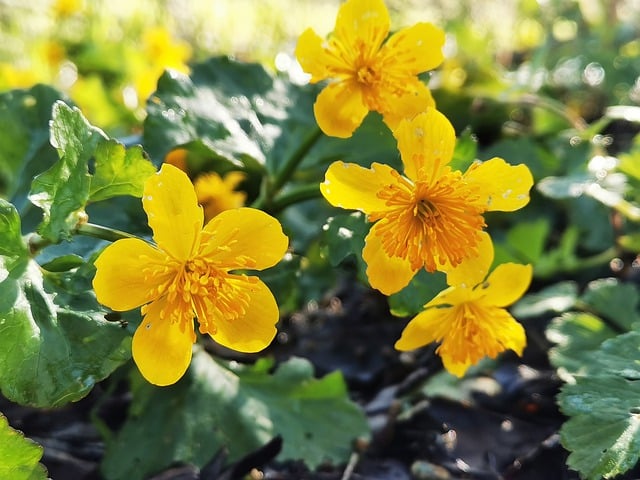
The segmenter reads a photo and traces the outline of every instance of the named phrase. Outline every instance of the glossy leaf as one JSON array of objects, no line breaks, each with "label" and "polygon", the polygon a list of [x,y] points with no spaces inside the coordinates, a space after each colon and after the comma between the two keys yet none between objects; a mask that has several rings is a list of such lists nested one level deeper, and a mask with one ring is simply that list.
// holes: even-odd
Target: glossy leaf
[{"label": "glossy leaf", "polygon": [[88,170],[88,163],[99,141],[106,138],[103,132],[90,125],[79,110],[59,101],[54,104],[51,125],[51,143],[58,151],[60,159],[49,169],[34,178],[29,196],[30,201],[44,210],[44,220],[39,229],[39,233],[44,237],[54,242],[71,237],[71,231],[77,223],[80,215],[82,215],[89,197],[90,177]]},{"label": "glossy leaf", "polygon": [[525,295],[521,300],[511,307],[511,311],[517,318],[521,319],[535,317],[551,312],[556,314],[565,312],[571,309],[575,304],[578,298],[578,287],[576,283],[572,281],[566,281],[553,284],[537,292]]},{"label": "glossy leaf", "polygon": [[128,149],[118,142],[112,139],[98,144],[95,153],[95,172],[92,176],[89,195],[90,201],[95,202],[116,196],[129,195],[136,197],[141,197],[145,180],[157,170],[148,159],[140,146],[135,146]]},{"label": "glossy leaf", "polygon": [[45,480],[47,476],[45,468],[39,462],[43,454],[43,448],[29,439],[25,438],[21,432],[17,431],[10,427],[6,418],[0,413],[0,478],[15,480]]},{"label": "glossy leaf", "polygon": [[171,387],[159,389],[139,379],[133,385],[133,401],[126,424],[111,440],[107,448],[102,470],[107,479],[141,479],[175,462],[189,462],[201,467],[222,448],[228,449],[230,462],[261,446],[277,435],[283,436],[283,449],[278,459],[283,461],[301,459],[313,469],[323,462],[342,463],[349,458],[353,438],[368,435],[366,420],[359,408],[348,399],[345,383],[340,373],[336,372],[319,379],[314,379],[312,365],[304,359],[294,358],[281,365],[271,374],[272,362],[263,358],[251,367],[232,364],[227,366],[220,365],[202,350],[196,350],[189,372],[179,383]]},{"label": "glossy leaf", "polygon": [[561,428],[561,442],[571,453],[567,462],[570,467],[580,472],[583,477],[589,479],[611,478],[625,472],[634,466],[638,460],[640,449],[640,410],[637,405],[640,394],[640,368],[629,359],[640,357],[640,332],[630,332],[607,341],[598,350],[593,353],[589,363],[595,367],[594,371],[587,371],[586,375],[576,377],[575,384],[568,384],[563,387],[558,399],[561,410],[571,418]]}]

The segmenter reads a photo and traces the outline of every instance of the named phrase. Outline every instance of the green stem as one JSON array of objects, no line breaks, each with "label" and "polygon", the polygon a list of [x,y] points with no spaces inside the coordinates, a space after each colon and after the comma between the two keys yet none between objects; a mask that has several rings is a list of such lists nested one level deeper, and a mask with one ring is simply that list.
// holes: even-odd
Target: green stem
[{"label": "green stem", "polygon": [[322,134],[321,130],[317,126],[305,139],[285,162],[283,167],[275,175],[271,181],[266,181],[263,185],[261,194],[253,203],[252,207],[262,209],[266,209],[271,210],[273,201],[276,195],[291,177],[299,165],[304,159],[312,147]]},{"label": "green stem", "polygon": [[321,197],[319,186],[319,184],[311,184],[293,188],[285,193],[281,196],[273,200],[270,207],[270,211],[272,214],[276,214],[283,210],[288,206],[308,200]]},{"label": "green stem", "polygon": [[76,226],[74,233],[88,236],[113,242],[121,239],[134,238],[140,239],[139,237],[122,231],[116,230],[111,228],[89,223],[83,223]]}]

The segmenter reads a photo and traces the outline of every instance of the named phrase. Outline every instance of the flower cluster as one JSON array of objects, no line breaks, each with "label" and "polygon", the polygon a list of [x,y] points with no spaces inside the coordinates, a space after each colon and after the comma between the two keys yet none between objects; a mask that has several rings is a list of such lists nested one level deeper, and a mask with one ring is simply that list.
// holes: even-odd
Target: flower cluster
[{"label": "flower cluster", "polygon": [[419,270],[446,272],[449,287],[425,305],[425,310],[409,323],[396,345],[399,350],[413,349],[431,342],[441,342],[438,351],[447,370],[459,376],[485,356],[493,357],[509,348],[521,354],[526,342],[523,329],[504,308],[523,295],[531,280],[531,266],[502,264],[484,281],[493,260],[493,248],[483,215],[487,211],[513,211],[526,206],[534,180],[526,165],[511,165],[499,158],[473,163],[465,173],[450,168],[456,141],[454,128],[445,116],[437,110],[432,96],[417,75],[437,67],[443,59],[444,34],[431,24],[423,23],[400,30],[389,37],[389,16],[382,0],[348,0],[340,8],[333,33],[325,41],[310,29],[301,34],[296,51],[299,62],[314,82],[330,80],[313,105],[317,121],[324,134],[348,138],[370,110],[380,113],[396,138],[403,166],[402,173],[385,164],[375,163],[369,168],[340,161],[331,164],[320,187],[323,195],[333,206],[362,211],[373,224],[366,238],[363,253],[370,285],[388,296],[406,287]]}]

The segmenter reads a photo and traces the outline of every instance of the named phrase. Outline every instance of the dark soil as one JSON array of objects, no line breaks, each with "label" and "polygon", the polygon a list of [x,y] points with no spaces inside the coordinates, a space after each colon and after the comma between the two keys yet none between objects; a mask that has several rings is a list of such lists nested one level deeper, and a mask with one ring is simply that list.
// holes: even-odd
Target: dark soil
[{"label": "dark soil", "polygon": [[[268,352],[281,361],[293,355],[306,357],[313,363],[319,376],[338,369],[343,372],[353,398],[367,413],[373,433],[370,442],[356,442],[351,460],[347,465],[325,466],[312,473],[301,463],[275,463],[282,440],[277,438],[233,464],[226,463],[224,453],[219,453],[202,470],[190,465],[177,465],[155,476],[152,480],[226,480],[247,478],[281,480],[423,480],[427,479],[528,480],[579,479],[578,475],[564,465],[568,454],[560,444],[558,432],[564,419],[557,409],[554,398],[561,384],[547,361],[548,346],[542,333],[546,319],[539,319],[526,325],[529,344],[522,359],[508,354],[502,357],[498,368],[469,380],[474,390],[465,400],[429,399],[420,391],[424,382],[443,368],[431,347],[410,354],[395,352],[393,345],[407,321],[390,316],[384,296],[350,283],[322,302],[282,320],[278,339]],[[124,419],[130,396],[125,386],[104,402],[102,385],[98,385],[86,399],[60,409],[47,411],[22,407],[0,398],[0,410],[8,417],[10,424],[44,447],[43,462],[54,480],[100,480],[99,467],[104,444],[90,417],[96,414],[109,425],[119,425]],[[638,470],[620,478],[630,479],[637,476]]]}]

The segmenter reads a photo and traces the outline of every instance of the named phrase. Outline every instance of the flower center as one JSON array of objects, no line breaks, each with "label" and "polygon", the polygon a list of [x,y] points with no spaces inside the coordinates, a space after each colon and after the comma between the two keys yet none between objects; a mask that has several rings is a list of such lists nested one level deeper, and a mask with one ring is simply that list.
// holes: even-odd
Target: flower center
[{"label": "flower center", "polygon": [[390,210],[372,213],[369,217],[370,221],[382,220],[375,229],[381,239],[383,248],[389,256],[403,258],[409,261],[414,271],[423,267],[430,271],[438,270],[438,265],[450,264],[455,267],[464,259],[476,253],[479,233],[485,224],[482,215],[484,209],[478,201],[479,197],[463,180],[460,172],[448,171],[431,182],[419,181],[415,183],[396,172],[397,183],[387,185],[378,193],[378,197],[385,200]]}]

